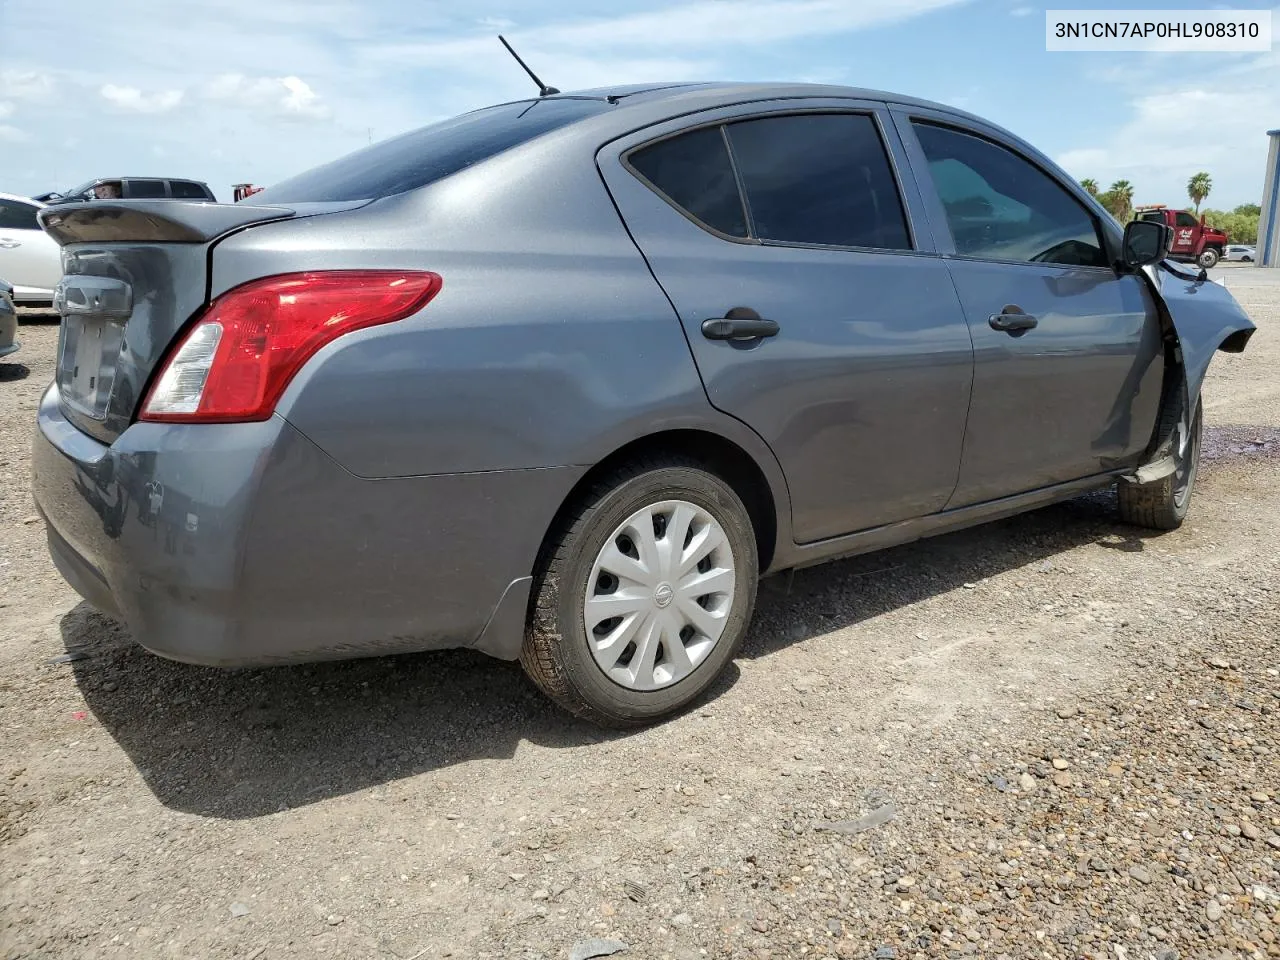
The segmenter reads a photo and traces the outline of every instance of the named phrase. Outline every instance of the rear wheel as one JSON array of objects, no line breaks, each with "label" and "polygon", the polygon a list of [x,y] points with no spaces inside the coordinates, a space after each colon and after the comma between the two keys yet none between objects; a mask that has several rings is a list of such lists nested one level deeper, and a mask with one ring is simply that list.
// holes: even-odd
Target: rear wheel
[{"label": "rear wheel", "polygon": [[1207,248],[1197,257],[1197,264],[1205,269],[1210,269],[1217,265],[1221,256],[1220,252],[1215,248]]},{"label": "rear wheel", "polygon": [[530,678],[557,703],[574,714],[608,726],[631,727],[658,720],[685,707],[711,684],[739,649],[754,606],[758,574],[756,542],[747,511],[730,485],[694,464],[676,460],[640,464],[618,472],[593,488],[555,533],[540,565],[521,661]]},{"label": "rear wheel", "polygon": [[1197,474],[1202,432],[1202,406],[1198,398],[1193,412],[1188,412],[1188,405],[1184,404],[1174,427],[1173,450],[1175,461],[1175,471],[1160,480],[1142,484],[1121,480],[1117,489],[1120,517],[1126,522],[1153,529],[1170,530],[1178,528],[1187,514]]}]

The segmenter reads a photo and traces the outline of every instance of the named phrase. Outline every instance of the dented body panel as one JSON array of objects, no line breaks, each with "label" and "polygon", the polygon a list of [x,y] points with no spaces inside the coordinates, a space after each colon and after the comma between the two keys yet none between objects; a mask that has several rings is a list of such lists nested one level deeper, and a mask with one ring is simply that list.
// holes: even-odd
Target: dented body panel
[{"label": "dented body panel", "polygon": [[1243,352],[1256,327],[1228,290],[1219,284],[1199,279],[1199,273],[1185,270],[1169,261],[1143,270],[1172,327],[1180,351],[1188,398],[1198,397],[1210,363],[1216,351]]}]

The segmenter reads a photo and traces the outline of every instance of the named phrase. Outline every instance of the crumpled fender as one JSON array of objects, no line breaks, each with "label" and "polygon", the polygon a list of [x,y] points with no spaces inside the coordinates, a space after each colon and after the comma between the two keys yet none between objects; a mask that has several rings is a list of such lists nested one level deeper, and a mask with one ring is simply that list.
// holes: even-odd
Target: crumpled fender
[{"label": "crumpled fender", "polygon": [[[1182,370],[1185,393],[1172,383],[1173,390],[1166,389],[1163,403],[1184,404],[1198,397],[1211,360],[1216,351],[1243,352],[1256,327],[1225,286],[1200,278],[1200,272],[1187,270],[1170,260],[1143,268],[1142,272],[1159,308],[1166,342],[1171,348],[1171,358]],[[1153,437],[1145,462],[1130,479],[1140,482],[1157,481],[1177,468],[1171,453],[1172,432],[1165,436]]]},{"label": "crumpled fender", "polygon": [[1186,270],[1170,260],[1142,269],[1153,293],[1172,323],[1181,353],[1188,398],[1197,398],[1213,354],[1219,349],[1235,353],[1243,352],[1256,327],[1225,286],[1199,278],[1199,273]]}]

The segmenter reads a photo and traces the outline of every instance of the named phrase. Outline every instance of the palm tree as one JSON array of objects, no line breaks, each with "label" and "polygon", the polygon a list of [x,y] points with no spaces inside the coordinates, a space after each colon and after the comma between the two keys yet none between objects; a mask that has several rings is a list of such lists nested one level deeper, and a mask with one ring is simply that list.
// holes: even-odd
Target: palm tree
[{"label": "palm tree", "polygon": [[1187,186],[1188,195],[1195,205],[1196,214],[1198,215],[1201,202],[1210,194],[1212,185],[1211,176],[1206,172],[1196,172],[1189,180]]},{"label": "palm tree", "polygon": [[1091,178],[1087,178],[1080,181],[1080,185],[1092,196],[1096,198],[1099,194],[1099,188],[1096,180]]},{"label": "palm tree", "polygon": [[1111,210],[1121,222],[1127,221],[1132,211],[1132,203],[1134,188],[1128,180],[1119,180],[1112,184],[1109,191],[1114,199],[1114,206]]}]

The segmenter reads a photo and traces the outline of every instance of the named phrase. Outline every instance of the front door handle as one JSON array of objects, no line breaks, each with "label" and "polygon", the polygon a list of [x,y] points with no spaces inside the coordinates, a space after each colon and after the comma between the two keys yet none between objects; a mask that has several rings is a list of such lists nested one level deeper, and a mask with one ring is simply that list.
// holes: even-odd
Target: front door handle
[{"label": "front door handle", "polygon": [[989,317],[989,325],[992,329],[1009,333],[1016,336],[1036,327],[1038,323],[1037,318],[1024,312],[1015,305],[1006,305],[999,314],[995,314]]},{"label": "front door handle", "polygon": [[21,246],[21,241],[10,239],[12,238],[4,237],[0,239],[0,248],[4,248],[9,249]]},{"label": "front door handle", "polygon": [[700,327],[705,338],[712,340],[750,340],[774,336],[781,330],[777,322],[761,318],[757,312],[750,308],[736,307],[727,312],[725,317],[705,320]]}]

